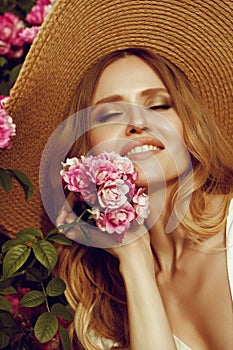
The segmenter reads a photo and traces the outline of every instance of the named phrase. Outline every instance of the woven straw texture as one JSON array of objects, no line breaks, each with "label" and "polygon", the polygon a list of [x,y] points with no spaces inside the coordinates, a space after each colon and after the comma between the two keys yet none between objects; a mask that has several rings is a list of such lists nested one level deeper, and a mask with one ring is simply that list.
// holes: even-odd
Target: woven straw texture
[{"label": "woven straw texture", "polygon": [[117,50],[133,47],[147,48],[167,58],[182,69],[207,103],[216,122],[225,134],[227,139],[232,143],[233,125],[232,100],[233,72],[233,49],[232,16],[233,4],[232,0],[132,0],[57,0],[52,12],[47,18],[26,59],[22,70],[6,107],[17,126],[17,135],[14,139],[14,146],[12,150],[1,152],[1,166],[21,169],[27,173],[35,186],[35,193],[30,203],[25,203],[21,189],[16,186],[11,195],[2,193],[1,222],[8,230],[16,231],[24,227],[33,226],[48,228],[48,221],[42,214],[38,182],[38,175],[41,155],[50,135],[64,118],[79,80],[92,65],[107,53]]}]

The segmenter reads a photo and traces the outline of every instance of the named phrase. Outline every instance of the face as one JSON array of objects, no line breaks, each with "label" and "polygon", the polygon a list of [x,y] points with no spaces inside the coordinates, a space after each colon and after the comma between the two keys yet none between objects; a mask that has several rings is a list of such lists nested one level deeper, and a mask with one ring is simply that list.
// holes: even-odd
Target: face
[{"label": "face", "polygon": [[97,154],[103,151],[112,152],[128,156],[134,163],[139,173],[138,180],[138,186],[156,185],[168,184],[177,180],[178,175],[182,174],[187,168],[189,163],[186,148],[183,142],[183,129],[181,121],[173,107],[170,94],[157,74],[146,62],[137,56],[130,55],[118,59],[106,67],[99,79],[93,99],[90,118],[91,127],[89,133],[89,141],[92,154]]}]

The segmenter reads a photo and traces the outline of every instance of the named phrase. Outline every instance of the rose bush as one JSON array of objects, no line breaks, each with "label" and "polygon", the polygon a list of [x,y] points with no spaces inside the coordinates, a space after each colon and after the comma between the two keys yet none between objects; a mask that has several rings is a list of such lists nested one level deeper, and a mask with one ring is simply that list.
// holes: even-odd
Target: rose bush
[{"label": "rose bush", "polygon": [[[70,349],[67,327],[71,321],[72,317],[66,307],[67,303],[64,294],[66,286],[62,280],[53,276],[53,270],[57,261],[57,252],[53,244],[72,245],[71,241],[54,230],[49,233],[44,233],[36,228],[29,228],[17,233],[0,233],[0,349],[25,350],[45,349],[52,350]],[[16,127],[11,117],[6,114],[3,107],[11,88],[15,81],[31,43],[39,31],[39,27],[50,10],[52,5],[52,1],[35,0],[6,0],[0,3],[0,96],[0,152],[4,152],[4,149],[12,147],[12,138],[16,132]],[[25,200],[31,199],[33,192],[32,184],[26,175],[21,170],[0,168],[0,189],[10,192],[12,187],[12,182],[16,180],[21,185],[25,195]],[[36,26],[30,26],[37,17]]]},{"label": "rose bush", "polygon": [[0,3],[0,79],[0,95],[8,96],[11,88],[17,78],[23,62],[32,42],[38,33],[40,26],[50,11],[55,1],[56,0],[25,0],[21,1],[15,0],[6,0],[1,2]]},{"label": "rose bush", "polygon": [[37,0],[35,4],[27,15],[25,19],[27,22],[33,25],[41,25],[43,22],[45,18],[50,11],[52,6],[52,4],[50,0]]},{"label": "rose bush", "polygon": [[22,20],[20,20],[18,16],[17,16],[12,13],[6,12],[4,15],[0,16],[0,55],[6,55],[10,58],[17,58],[22,56],[23,52],[22,45],[23,47],[24,42],[20,35],[25,26]]}]

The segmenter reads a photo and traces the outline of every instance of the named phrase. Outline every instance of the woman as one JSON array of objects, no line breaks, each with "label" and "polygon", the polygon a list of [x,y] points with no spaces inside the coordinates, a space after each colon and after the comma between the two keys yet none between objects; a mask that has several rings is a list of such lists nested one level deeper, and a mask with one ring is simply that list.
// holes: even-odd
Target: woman
[{"label": "woman", "polygon": [[[17,209],[14,219],[4,225],[12,230],[28,224],[28,217],[32,226],[48,227],[48,222],[41,214],[41,204],[38,188],[40,157],[50,135],[66,116],[87,107],[95,108],[99,102],[116,94],[121,96],[115,105],[122,103],[128,107],[136,103],[143,112],[139,119],[121,120],[121,126],[114,127],[115,121],[93,124],[89,132],[78,139],[68,156],[78,156],[92,149],[99,153],[101,144],[108,145],[112,139],[153,139],[161,124],[155,126],[150,117],[154,115],[177,136],[176,140],[165,135],[165,141],[158,153],[140,160],[138,186],[153,186],[150,193],[151,214],[139,239],[120,247],[105,250],[76,244],[70,249],[59,250],[60,258],[56,273],[66,281],[68,301],[75,314],[75,322],[72,326],[74,349],[108,349],[112,347],[136,349],[211,349],[232,349],[232,274],[231,269],[232,203],[232,150],[230,145],[232,134],[232,65],[232,30],[228,22],[231,1],[195,1],[119,1],[115,0],[91,1],[63,0],[56,3],[28,56],[21,74],[6,108],[13,117],[17,115],[18,136],[11,164],[6,153],[5,163],[8,167],[28,163],[28,174],[36,185],[36,197],[31,205],[25,205],[17,195],[15,202]],[[80,131],[66,123],[68,130],[48,144],[42,158],[40,180],[43,203],[50,218],[54,224],[58,213],[50,209],[53,198],[56,203],[58,171],[52,186],[47,186],[47,167],[57,170]],[[163,173],[167,192],[158,215],[153,216],[159,205],[159,177],[155,182],[150,170],[150,161],[155,162]],[[186,145],[190,158],[181,158],[178,166],[179,155],[175,150],[178,143],[185,155],[182,140]],[[147,88],[161,92],[146,100],[142,93]],[[57,221],[69,219],[64,212]],[[189,205],[184,208],[182,200],[187,198]],[[52,157],[55,147],[59,158]],[[224,139],[218,128],[222,129]],[[115,151],[119,152],[117,142]]]},{"label": "woman", "polygon": [[[147,51],[132,49],[111,54],[91,69],[78,86],[75,104],[78,110],[85,104],[78,91],[87,91],[90,98],[89,104],[96,108],[91,112],[89,130],[74,146],[69,155],[79,156],[89,150],[95,154],[105,151],[113,151],[121,154],[126,144],[132,142],[131,148],[139,151],[127,153],[139,169],[138,186],[150,186],[150,196],[151,214],[146,223],[148,233],[132,243],[120,247],[108,249],[109,254],[96,249],[76,244],[71,248],[59,249],[60,258],[57,273],[67,283],[67,297],[75,316],[75,330],[84,349],[111,348],[106,339],[112,339],[112,345],[134,349],[175,349],[172,333],[178,347],[185,349],[230,349],[232,345],[232,299],[228,281],[225,242],[225,224],[232,192],[233,177],[231,159],[232,153],[198,100],[197,100],[185,75],[167,61]],[[173,209],[171,203],[175,202],[175,194],[180,185],[177,178],[189,168],[189,161],[185,157],[179,138],[171,137],[169,126],[175,129],[184,140],[190,154],[193,167],[193,187],[187,187],[186,180],[190,186],[190,170],[182,183],[187,192],[192,192],[192,198],[187,213],[177,226],[167,235],[167,225]],[[137,145],[153,144],[156,134],[161,129],[165,130],[165,142],[159,151],[142,151]],[[58,225],[72,221],[74,215],[63,210],[57,221]],[[125,104],[143,105],[147,111],[134,109],[132,113],[127,114]],[[73,239],[79,241],[78,234],[74,230],[68,234]],[[163,177],[153,160],[154,156],[163,170]],[[161,190],[166,186],[166,197],[162,199]],[[95,76],[97,80],[90,83],[90,76]],[[167,121],[164,125],[158,113]],[[185,346],[179,339],[190,346]],[[84,151],[84,143],[88,148]]]}]

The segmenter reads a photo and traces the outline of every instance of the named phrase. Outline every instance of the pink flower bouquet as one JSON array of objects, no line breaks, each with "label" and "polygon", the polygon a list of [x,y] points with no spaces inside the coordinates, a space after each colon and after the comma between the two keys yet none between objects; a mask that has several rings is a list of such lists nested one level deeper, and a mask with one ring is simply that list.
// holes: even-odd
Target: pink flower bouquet
[{"label": "pink flower bouquet", "polygon": [[132,162],[127,157],[123,157],[115,153],[108,153],[104,152],[96,156],[92,156],[68,159],[63,163],[63,168],[60,173],[65,185],[65,189],[75,193],[77,197],[77,204],[74,209],[74,211],[78,217],[77,221],[81,218],[85,220],[89,223],[96,226],[102,231],[111,235],[116,242],[121,243],[127,231],[130,227],[132,223],[142,225],[144,221],[149,215],[149,203],[147,195],[144,188],[137,188],[135,182],[137,178],[137,173]]}]

